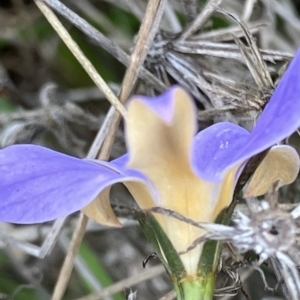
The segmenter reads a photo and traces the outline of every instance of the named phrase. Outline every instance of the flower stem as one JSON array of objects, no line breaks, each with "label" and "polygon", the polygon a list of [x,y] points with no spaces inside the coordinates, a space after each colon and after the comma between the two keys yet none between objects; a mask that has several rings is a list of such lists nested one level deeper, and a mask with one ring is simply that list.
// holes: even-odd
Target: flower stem
[{"label": "flower stem", "polygon": [[177,300],[211,300],[213,299],[215,280],[215,275],[211,273],[210,275],[206,275],[205,277],[187,278],[182,278],[182,279],[178,281],[174,281],[174,285],[177,297]]}]

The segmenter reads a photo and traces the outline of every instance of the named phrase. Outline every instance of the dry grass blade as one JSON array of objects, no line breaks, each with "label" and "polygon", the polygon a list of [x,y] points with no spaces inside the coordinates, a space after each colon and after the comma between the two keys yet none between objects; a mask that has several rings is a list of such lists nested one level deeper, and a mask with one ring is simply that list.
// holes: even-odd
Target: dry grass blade
[{"label": "dry grass blade", "polygon": [[[199,120],[204,120],[209,119],[216,116],[221,115],[225,113],[237,113],[237,107],[230,106],[222,108],[199,111],[198,116]],[[250,110],[248,108],[240,107],[239,106],[238,113],[241,114],[248,111]]]},{"label": "dry grass blade", "polygon": [[89,295],[85,297],[82,297],[75,300],[99,300],[114,294],[123,290],[131,286],[150,279],[163,273],[165,270],[163,266],[157,266],[150,269],[144,270],[140,272],[140,273],[133,276],[120,281],[102,290]]},{"label": "dry grass blade", "polygon": [[[194,40],[180,41],[182,40],[173,42],[173,49],[181,53],[192,54],[206,55],[213,56],[220,58],[224,58],[242,60],[244,57],[243,52],[241,55],[240,45],[240,41],[238,45],[230,44],[218,43],[214,42],[198,40]],[[260,54],[264,60],[272,62],[275,60],[290,60],[293,56],[292,54],[285,52],[265,50],[259,49]],[[235,39],[232,37],[231,35],[231,39]]]},{"label": "dry grass blade", "polygon": [[246,61],[248,67],[257,83],[257,85],[260,80],[262,83],[262,88],[269,88],[273,87],[273,82],[267,67],[253,37],[249,31],[247,27],[244,22],[239,19],[238,17],[219,8],[218,7],[218,11],[223,13],[223,14],[227,15],[239,24],[244,33],[251,52],[252,52],[252,57],[248,57],[250,56],[246,54],[245,48],[239,40],[235,39]]},{"label": "dry grass blade", "polygon": [[51,230],[44,241],[40,249],[39,257],[42,258],[43,258],[52,251],[52,250],[55,245],[60,233],[62,230],[66,220],[66,218],[63,218],[56,220],[51,229]]},{"label": "dry grass blade", "polygon": [[249,53],[249,49],[239,40],[236,37],[235,41],[237,45],[238,45],[243,58],[244,58],[246,64],[254,79],[260,90],[262,90],[266,87],[263,80],[261,75],[259,71],[260,70],[260,66],[256,63],[253,56]]},{"label": "dry grass blade", "polygon": [[[130,62],[130,56],[128,55],[121,49],[96,29],[75,13],[69,9],[63,4],[57,0],[38,0],[42,1],[58,13],[64,17],[75,26],[89,37],[93,41],[104,49],[113,56],[120,62],[126,66],[128,66]],[[158,91],[164,91],[166,88],[166,86],[152,74],[144,68],[142,66],[139,73],[139,77],[152,86]]]},{"label": "dry grass blade", "polygon": [[201,13],[198,16],[190,25],[186,30],[184,30],[179,38],[179,40],[183,40],[186,39],[194,33],[200,28],[202,27],[204,23],[208,20],[212,13],[215,11],[216,7],[220,5],[222,1],[223,0],[210,0],[203,9]]},{"label": "dry grass blade", "polygon": [[[63,266],[61,270],[52,296],[52,300],[58,300],[62,299],[64,293],[72,271],[74,263],[75,258],[77,254],[77,249],[78,249],[80,245],[85,232],[86,224],[87,226],[88,218],[82,213],[80,213],[80,215],[76,225],[70,245],[70,247],[65,259],[64,262]],[[68,266],[72,266],[71,268]]]},{"label": "dry grass blade", "polygon": [[[130,92],[133,85],[136,81],[138,72],[141,68],[148,53],[151,45],[156,33],[157,33],[167,0],[151,0],[148,4],[145,15],[138,34],[137,39],[136,45],[133,51],[131,56],[131,60],[125,75],[122,85],[120,95],[120,99],[122,103],[128,96]],[[123,89],[129,87],[128,92]]]},{"label": "dry grass blade", "polygon": [[180,41],[182,40],[174,42],[174,50],[184,53],[202,54],[201,52],[197,52],[201,49],[205,49],[206,50],[208,55],[209,55],[209,50],[214,50],[231,51],[229,52],[236,50],[237,48],[236,46],[232,44],[216,43],[204,41],[199,42],[197,41]]},{"label": "dry grass blade", "polygon": [[[244,33],[240,27],[241,26],[230,26],[232,27],[210,31],[198,34],[189,38],[189,40],[207,40],[215,42],[227,41],[231,41],[232,39],[232,35],[234,35],[238,37],[243,37]],[[267,26],[267,23],[263,22],[255,22],[247,24],[249,30],[251,34],[258,32],[258,31]]]},{"label": "dry grass blade", "polygon": [[116,109],[112,106],[108,112],[102,125],[95,138],[88,154],[87,157],[91,159],[96,158],[102,145],[103,145],[104,141],[109,134],[110,128],[114,127],[113,125],[114,117],[116,113]]},{"label": "dry grass blade", "polygon": [[42,2],[38,0],[35,0],[35,2],[48,21],[56,31],[63,41],[79,62],[97,86],[103,93],[106,97],[116,108],[125,118],[126,116],[126,110],[115,95],[110,88],[102,78],[99,74],[95,68],[83,53],[77,44],[52,11]]}]

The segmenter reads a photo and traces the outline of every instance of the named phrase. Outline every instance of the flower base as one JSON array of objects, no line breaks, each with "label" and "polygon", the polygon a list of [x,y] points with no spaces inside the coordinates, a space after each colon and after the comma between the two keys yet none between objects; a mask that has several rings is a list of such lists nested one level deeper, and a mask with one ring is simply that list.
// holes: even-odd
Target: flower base
[{"label": "flower base", "polygon": [[211,300],[213,299],[215,280],[215,275],[211,273],[211,276],[207,275],[206,274],[205,278],[200,277],[196,278],[183,278],[178,281],[173,281],[174,286],[176,292],[177,300]]},{"label": "flower base", "polygon": [[220,252],[218,243],[214,242],[208,242],[204,247],[208,252],[202,256],[199,262],[197,275],[188,275],[182,263],[179,255],[174,248],[172,244],[152,214],[140,211],[135,214],[145,234],[154,247],[158,256],[165,267],[168,274],[173,282],[176,293],[177,300],[212,300],[213,298],[216,275],[216,268]]}]

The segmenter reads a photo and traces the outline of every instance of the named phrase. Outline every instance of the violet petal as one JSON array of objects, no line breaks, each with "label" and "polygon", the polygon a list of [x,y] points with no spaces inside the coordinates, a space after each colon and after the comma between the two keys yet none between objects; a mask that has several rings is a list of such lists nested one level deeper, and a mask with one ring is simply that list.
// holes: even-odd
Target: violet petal
[{"label": "violet petal", "polygon": [[224,169],[236,162],[236,156],[247,141],[249,139],[250,133],[243,128],[234,124],[227,122],[221,122],[213,125],[198,133],[195,137],[193,141],[191,160],[193,169],[200,178],[210,181],[221,181]]},{"label": "violet petal", "polygon": [[116,173],[117,166],[111,168],[91,162],[71,157],[39,146],[29,145],[15,145],[4,149],[0,151],[0,188],[1,192],[0,213],[0,220],[5,222],[20,223],[36,223],[43,222],[66,216],[84,207],[90,202],[106,187],[114,183],[128,180],[139,181],[144,181],[144,177],[138,172],[127,173],[120,168]]},{"label": "violet petal", "polygon": [[300,49],[299,49],[282,78],[274,92],[270,100],[265,108],[252,132],[249,140],[243,149],[243,153],[240,154],[241,159],[252,156],[268,148],[287,137],[297,130],[300,125]]},{"label": "violet petal", "polygon": [[216,124],[202,131],[195,137],[192,152],[192,163],[196,173],[201,177],[207,180],[221,180],[222,174],[229,168],[236,164],[246,161],[255,155],[263,151],[292,134],[300,125],[300,50],[299,50],[284,75],[259,119],[250,135],[243,129],[236,125],[225,122]]}]

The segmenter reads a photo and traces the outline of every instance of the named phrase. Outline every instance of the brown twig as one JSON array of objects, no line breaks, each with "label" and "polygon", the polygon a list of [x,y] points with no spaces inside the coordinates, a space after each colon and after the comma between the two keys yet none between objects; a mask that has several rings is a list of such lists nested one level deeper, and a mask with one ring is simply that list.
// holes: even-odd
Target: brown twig
[{"label": "brown twig", "polygon": [[[126,72],[123,80],[119,97],[121,103],[124,103],[130,94],[133,87],[137,79],[137,72],[141,67],[145,59],[152,41],[158,29],[163,10],[166,0],[154,0],[156,1],[151,1],[147,7],[145,17],[142,23],[137,40],[137,42],[132,54],[130,63]],[[60,300],[64,293],[75,262],[75,258],[85,231],[88,218],[81,212],[76,228],[81,228],[81,230],[75,231],[71,241],[71,244],[65,260],[55,288],[52,300]],[[102,147],[99,158],[103,160],[107,160],[113,143],[116,130],[120,120],[120,114],[112,108],[109,113],[111,121],[108,127],[106,138]]]}]

